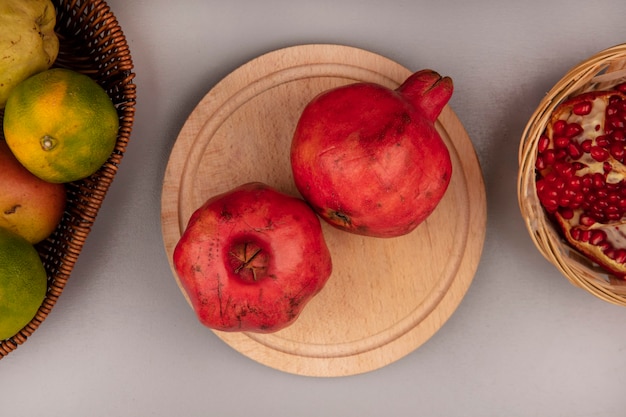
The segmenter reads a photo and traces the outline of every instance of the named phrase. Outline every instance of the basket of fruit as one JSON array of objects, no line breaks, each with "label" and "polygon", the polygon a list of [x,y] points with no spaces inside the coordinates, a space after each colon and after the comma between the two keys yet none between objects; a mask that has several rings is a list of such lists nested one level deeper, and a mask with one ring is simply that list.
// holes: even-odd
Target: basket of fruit
[{"label": "basket of fruit", "polygon": [[519,153],[518,200],[528,231],[539,251],[573,283],[603,300],[619,305],[626,305],[626,51],[626,44],[620,44],[601,51],[573,68],[547,93],[527,124],[522,136]]},{"label": "basket of fruit", "polygon": [[[123,157],[132,129],[136,96],[132,58],[124,35],[114,15],[104,0],[0,0],[0,49],[14,48],[0,64],[0,114],[2,121],[0,132],[0,162],[3,168],[3,180],[0,186],[0,319],[0,360],[26,341],[48,316],[64,289]],[[18,197],[16,187],[22,191]]]}]

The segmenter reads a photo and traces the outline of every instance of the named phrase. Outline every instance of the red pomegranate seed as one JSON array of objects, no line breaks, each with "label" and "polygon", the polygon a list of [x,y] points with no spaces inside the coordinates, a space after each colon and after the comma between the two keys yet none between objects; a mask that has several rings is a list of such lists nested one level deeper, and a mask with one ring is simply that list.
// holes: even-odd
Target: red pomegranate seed
[{"label": "red pomegranate seed", "polygon": [[624,122],[622,118],[619,114],[615,115],[607,118],[605,122],[605,129],[612,128],[611,131],[620,130],[624,129]]},{"label": "red pomegranate seed", "polygon": [[611,139],[615,142],[625,142],[626,140],[626,134],[624,130],[617,130],[611,133]]},{"label": "red pomegranate seed", "polygon": [[577,115],[581,116],[586,115],[590,113],[592,108],[592,102],[586,100],[575,104],[572,109],[572,112]]},{"label": "red pomegranate seed", "polygon": [[581,144],[581,149],[585,152],[589,153],[593,145],[593,143],[591,139],[585,139]]},{"label": "red pomegranate seed", "polygon": [[565,130],[565,135],[569,138],[571,138],[583,132],[583,129],[579,124],[575,123],[568,123]]},{"label": "red pomegranate seed", "polygon": [[569,180],[569,190],[570,190],[577,195],[579,195],[576,191],[576,190],[580,189],[582,182],[581,178],[577,176],[572,176]]},{"label": "red pomegranate seed", "polygon": [[598,136],[596,139],[596,145],[600,147],[608,147],[610,143],[609,138],[605,135],[601,135],[603,136]]},{"label": "red pomegranate seed", "polygon": [[560,136],[564,134],[567,124],[566,121],[562,120],[557,120],[553,125],[553,129],[554,135],[556,135]]},{"label": "red pomegranate seed", "polygon": [[550,142],[549,138],[545,135],[543,135],[539,138],[538,143],[538,151],[539,153],[543,153],[548,147],[550,143]]},{"label": "red pomegranate seed", "polygon": [[[574,216],[574,211],[568,208],[564,207],[560,209],[559,212],[564,219],[569,220],[573,218]],[[564,206],[565,206],[565,204],[561,204]]]},{"label": "red pomegranate seed", "polygon": [[566,162],[556,162],[554,166],[557,173],[561,176],[569,178],[570,177],[574,175],[575,173],[574,167],[570,164]]},{"label": "red pomegranate seed", "polygon": [[575,240],[580,240],[580,239],[582,232],[580,228],[574,227],[576,228],[572,228],[570,232],[571,237]]},{"label": "red pomegranate seed", "polygon": [[614,213],[607,213],[606,218],[610,221],[616,221],[620,220],[622,216],[620,216],[622,215],[618,212]]},{"label": "red pomegranate seed", "polygon": [[576,160],[581,158],[583,154],[582,150],[578,144],[574,142],[570,142],[567,147],[569,156],[573,159]]},{"label": "red pomegranate seed", "polygon": [[621,161],[623,160],[626,153],[624,148],[624,144],[622,143],[615,142],[610,146],[609,150],[611,155],[616,159]]},{"label": "red pomegranate seed", "polygon": [[544,160],[547,165],[553,165],[556,160],[556,155],[554,151],[555,150],[550,149],[546,151],[545,151],[543,155]]},{"label": "red pomegranate seed", "polygon": [[616,252],[615,249],[609,246],[602,252],[610,259],[614,260],[616,256]]},{"label": "red pomegranate seed", "polygon": [[558,149],[567,148],[570,143],[570,139],[568,137],[564,136],[554,137],[554,147]]},{"label": "red pomegranate seed", "polygon": [[615,260],[617,262],[621,264],[622,264],[626,263],[626,249],[620,249],[616,251]]},{"label": "red pomegranate seed", "polygon": [[606,183],[604,175],[599,173],[595,173],[592,177],[593,181],[593,186],[598,189],[600,189],[604,187]]},{"label": "red pomegranate seed", "polygon": [[580,241],[584,242],[588,242],[591,237],[592,232],[589,230],[583,230],[580,236]]},{"label": "red pomegranate seed", "polygon": [[606,234],[604,231],[600,230],[596,230],[591,233],[591,235],[588,242],[594,245],[597,245],[606,240]]},{"label": "red pomegranate seed", "polygon": [[535,163],[535,168],[540,171],[541,171],[545,169],[547,165],[545,163],[544,159],[540,156],[538,156]]},{"label": "red pomegranate seed", "polygon": [[591,217],[585,214],[584,214],[580,216],[579,221],[581,225],[588,227],[593,226],[591,225],[595,224],[595,220]]},{"label": "red pomegranate seed", "polygon": [[593,159],[599,162],[603,162],[607,160],[610,156],[608,151],[605,149],[599,146],[593,146],[590,151],[590,155],[591,155]]}]

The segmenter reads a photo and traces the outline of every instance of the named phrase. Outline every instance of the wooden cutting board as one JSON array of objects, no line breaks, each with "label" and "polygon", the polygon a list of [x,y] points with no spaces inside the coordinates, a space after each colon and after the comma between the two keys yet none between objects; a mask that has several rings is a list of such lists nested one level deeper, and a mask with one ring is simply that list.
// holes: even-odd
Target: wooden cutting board
[{"label": "wooden cutting board", "polygon": [[[345,233],[323,223],[323,230],[333,258],[333,273],[325,288],[307,306],[293,326],[272,334],[214,332],[226,343],[249,358],[273,368],[300,375],[329,377],[351,375],[375,370],[399,359],[416,349],[438,331],[459,305],[472,281],[482,252],[486,223],[486,199],[483,178],[473,146],[464,128],[450,107],[446,106],[438,119],[437,128],[451,152],[454,173],[446,195],[432,215],[410,235],[391,239],[368,238]],[[395,88],[413,72],[382,56],[357,48],[335,45],[305,45],[286,48],[262,55],[232,72],[209,91],[189,116],[178,136],[167,165],[162,192],[162,229],[165,247],[173,274],[179,285],[172,263],[173,250],[192,213],[208,198],[250,181],[260,181],[292,195],[299,195],[294,185],[289,162],[290,140],[301,111],[315,95],[330,88],[352,82],[367,81]]]}]

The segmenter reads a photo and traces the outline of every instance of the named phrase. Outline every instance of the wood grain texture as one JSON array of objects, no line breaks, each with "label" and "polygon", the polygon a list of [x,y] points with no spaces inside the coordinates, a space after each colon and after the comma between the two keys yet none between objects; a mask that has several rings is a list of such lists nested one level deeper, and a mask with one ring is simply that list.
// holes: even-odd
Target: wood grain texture
[{"label": "wood grain texture", "polygon": [[[459,305],[472,281],[482,253],[486,223],[486,198],[482,173],[470,139],[454,112],[446,105],[437,122],[437,128],[451,152],[454,173],[448,191],[433,214],[410,235],[391,239],[368,238],[342,232],[324,223],[323,230],[333,257],[333,274],[323,291],[309,303],[295,324],[277,333],[269,334],[214,332],[226,343],[249,358],[276,369],[300,375],[327,377],[343,376],[372,371],[395,361],[415,350],[437,332]],[[261,181],[291,195],[298,196],[290,170],[289,151],[292,134],[302,109],[315,95],[332,87],[354,82],[367,81],[395,88],[410,75],[411,71],[384,57],[361,49],[337,45],[304,45],[282,49],[260,56],[232,72],[209,91],[189,116],[178,136],[167,165],[162,192],[162,229],[165,248],[174,277],[178,281],[172,265],[172,252],[192,213],[208,198],[250,181]]]}]

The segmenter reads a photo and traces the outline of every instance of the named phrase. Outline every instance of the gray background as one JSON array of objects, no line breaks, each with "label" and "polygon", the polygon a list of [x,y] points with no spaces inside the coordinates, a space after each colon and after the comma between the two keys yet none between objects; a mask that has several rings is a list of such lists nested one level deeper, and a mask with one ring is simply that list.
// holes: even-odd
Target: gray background
[{"label": "gray background", "polygon": [[[543,95],[568,69],[598,51],[626,41],[626,4],[623,0],[487,1],[420,0],[354,1],[339,0],[291,1],[109,0],[110,5],[124,29],[134,59],[138,97],[136,121],[126,156],[68,285],[50,316],[27,343],[0,362],[0,407],[4,416],[267,416],[272,415],[323,416],[623,416],[626,412],[626,309],[602,301],[568,283],[535,249],[523,224],[517,204],[516,184],[518,147],[523,128]],[[486,184],[489,217],[483,256],[469,292],[453,316],[426,344],[397,362],[371,373],[341,378],[309,378],[276,371],[244,357],[199,325],[172,278],[162,243],[160,221],[160,192],[169,152],[184,121],[201,98],[224,76],[256,56],[276,49],[306,43],[334,43],[359,47],[386,56],[415,71],[428,66],[454,78],[456,90],[450,104],[470,134],[481,163]]]}]

